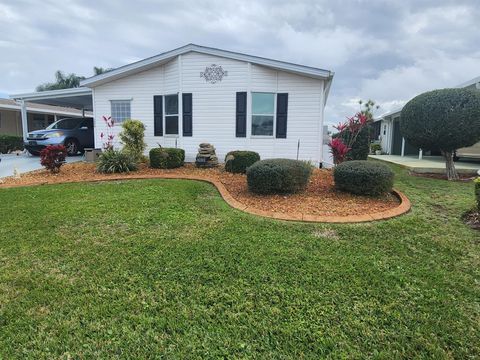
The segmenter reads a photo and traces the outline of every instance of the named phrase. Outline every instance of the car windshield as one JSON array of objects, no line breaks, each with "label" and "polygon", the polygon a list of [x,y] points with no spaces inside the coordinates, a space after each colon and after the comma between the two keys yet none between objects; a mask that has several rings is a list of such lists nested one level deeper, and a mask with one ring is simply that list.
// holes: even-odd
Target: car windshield
[{"label": "car windshield", "polygon": [[46,128],[46,129],[50,130],[51,129],[60,129],[69,130],[73,129],[78,126],[82,119],[62,119],[58,121],[53,123]]}]

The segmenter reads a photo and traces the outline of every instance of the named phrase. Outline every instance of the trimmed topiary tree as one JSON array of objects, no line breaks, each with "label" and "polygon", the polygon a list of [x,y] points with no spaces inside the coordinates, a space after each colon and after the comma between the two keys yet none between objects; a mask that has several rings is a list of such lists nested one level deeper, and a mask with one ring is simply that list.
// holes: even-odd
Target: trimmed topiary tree
[{"label": "trimmed topiary tree", "polygon": [[141,121],[137,120],[127,119],[122,124],[122,130],[119,135],[120,139],[123,144],[123,150],[128,153],[137,161],[141,159],[146,146],[144,139],[145,125]]},{"label": "trimmed topiary tree", "polygon": [[166,148],[160,147],[151,149],[149,153],[150,161],[150,166],[153,168],[167,169],[176,168],[183,166],[185,158],[185,152],[183,149],[173,148]]},{"label": "trimmed topiary tree", "polygon": [[257,152],[251,151],[245,151],[238,150],[234,151],[228,152],[225,158],[225,171],[233,173],[245,173],[248,167],[252,165],[256,162],[260,160],[260,156]]},{"label": "trimmed topiary tree", "polygon": [[408,142],[424,150],[439,149],[445,158],[447,179],[451,180],[459,179],[455,168],[453,158],[455,150],[473,145],[480,140],[480,92],[467,89],[442,89],[424,93],[410,100],[404,107],[401,113],[400,128],[402,134]]},{"label": "trimmed topiary tree", "polygon": [[249,190],[254,193],[261,194],[273,194],[292,193],[301,191],[305,189],[312,172],[312,166],[306,162],[288,159],[270,159],[257,162],[247,169],[247,181]]},{"label": "trimmed topiary tree", "polygon": [[392,170],[387,165],[375,162],[360,160],[356,161],[350,161],[342,163],[335,167],[333,171],[335,186],[337,189],[359,195],[377,196],[391,191],[393,186],[394,174]]}]

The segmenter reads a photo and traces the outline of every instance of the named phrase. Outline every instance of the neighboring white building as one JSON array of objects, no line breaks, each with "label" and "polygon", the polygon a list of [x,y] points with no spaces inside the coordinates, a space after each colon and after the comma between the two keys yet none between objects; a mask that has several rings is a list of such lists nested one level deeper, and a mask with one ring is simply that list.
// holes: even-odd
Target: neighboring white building
[{"label": "neighboring white building", "polygon": [[[82,117],[82,111],[76,109],[32,103],[25,103],[25,111],[27,118],[27,123],[28,131],[43,129],[58,118],[75,117]],[[0,99],[0,134],[22,136],[23,132],[22,118],[21,114],[22,110],[22,104],[10,99]]]},{"label": "neighboring white building", "polygon": [[[419,149],[408,143],[402,136],[400,132],[400,120],[401,112],[403,107],[400,107],[383,114],[374,119],[375,124],[380,124],[379,129],[379,135],[378,140],[380,140],[383,152],[387,154],[404,156],[405,155],[422,155]],[[456,88],[466,88],[480,90],[480,77],[476,77],[476,78],[456,86]]]},{"label": "neighboring white building", "polygon": [[149,149],[158,146],[183,148],[186,152],[186,161],[193,161],[197,153],[198,145],[203,142],[210,142],[216,147],[218,156],[221,161],[228,151],[242,149],[257,151],[264,158],[296,158],[299,141],[299,159],[309,160],[317,164],[321,163],[323,154],[322,145],[324,134],[324,110],[333,76],[331,71],[190,44],[185,46],[108,72],[82,81],[81,86],[92,90],[93,108],[95,123],[95,144],[100,148],[102,144],[101,133],[107,131],[102,116],[112,116],[116,122],[115,132],[119,132],[121,121],[131,118],[142,121],[146,127],[145,139]]}]

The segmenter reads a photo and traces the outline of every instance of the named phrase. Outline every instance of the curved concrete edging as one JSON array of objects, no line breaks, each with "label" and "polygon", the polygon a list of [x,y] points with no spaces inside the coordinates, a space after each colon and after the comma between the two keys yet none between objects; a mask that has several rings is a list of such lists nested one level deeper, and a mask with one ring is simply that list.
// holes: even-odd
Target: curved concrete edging
[{"label": "curved concrete edging", "polygon": [[95,182],[100,182],[122,180],[161,179],[169,179],[192,180],[203,181],[213,184],[217,189],[225,202],[233,208],[251,214],[269,218],[291,221],[325,223],[355,223],[366,222],[389,219],[406,213],[410,210],[411,204],[408,198],[402,193],[396,190],[392,190],[392,194],[400,200],[400,204],[396,207],[385,211],[370,214],[339,216],[313,215],[312,214],[294,213],[289,214],[252,208],[234,199],[232,195],[227,190],[223,183],[215,179],[191,175],[161,174],[163,175],[140,175],[130,176],[116,175],[106,178],[86,180],[76,180],[53,183],[46,182],[28,185],[16,184],[0,186],[0,188],[8,188],[51,184],[52,185],[70,183]]}]

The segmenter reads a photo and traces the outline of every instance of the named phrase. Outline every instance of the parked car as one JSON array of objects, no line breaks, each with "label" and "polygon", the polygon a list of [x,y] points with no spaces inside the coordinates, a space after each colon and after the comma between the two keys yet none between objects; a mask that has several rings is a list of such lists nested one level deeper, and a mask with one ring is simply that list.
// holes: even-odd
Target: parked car
[{"label": "parked car", "polygon": [[472,146],[463,148],[457,150],[455,154],[455,160],[462,159],[473,159],[480,160],[480,141]]},{"label": "parked car", "polygon": [[75,155],[79,153],[83,153],[85,148],[94,147],[94,137],[93,118],[64,118],[53,123],[45,129],[30,132],[27,137],[27,141],[24,143],[24,147],[33,155],[38,155],[42,149],[50,145],[64,145],[66,148],[69,156]]}]

